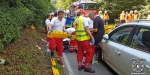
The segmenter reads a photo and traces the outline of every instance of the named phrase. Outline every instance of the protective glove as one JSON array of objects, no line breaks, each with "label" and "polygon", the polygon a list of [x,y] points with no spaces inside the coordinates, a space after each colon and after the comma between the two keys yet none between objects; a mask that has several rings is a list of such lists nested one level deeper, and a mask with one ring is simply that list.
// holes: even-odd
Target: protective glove
[{"label": "protective glove", "polygon": [[63,31],[68,33],[68,31],[66,30]]},{"label": "protective glove", "polygon": [[95,44],[95,40],[92,40],[91,43],[91,45],[94,45]]},{"label": "protective glove", "polygon": [[51,28],[48,30],[51,32],[54,30]]}]

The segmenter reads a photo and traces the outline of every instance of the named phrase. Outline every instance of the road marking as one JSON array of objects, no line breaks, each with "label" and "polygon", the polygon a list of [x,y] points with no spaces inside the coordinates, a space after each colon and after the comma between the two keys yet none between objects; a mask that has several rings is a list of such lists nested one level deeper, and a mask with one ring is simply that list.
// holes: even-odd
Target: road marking
[{"label": "road marking", "polygon": [[63,55],[64,61],[66,64],[66,65],[69,75],[74,75],[73,71],[69,62],[68,59],[65,54]]}]

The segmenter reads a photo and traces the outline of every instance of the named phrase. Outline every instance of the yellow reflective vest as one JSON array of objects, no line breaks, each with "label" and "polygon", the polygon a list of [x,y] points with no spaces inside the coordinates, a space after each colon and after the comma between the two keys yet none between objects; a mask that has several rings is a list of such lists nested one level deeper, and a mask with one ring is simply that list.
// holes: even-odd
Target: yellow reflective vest
[{"label": "yellow reflective vest", "polygon": [[138,14],[134,14],[134,20],[138,20],[139,19],[139,15]]},{"label": "yellow reflective vest", "polygon": [[147,15],[147,20],[150,20],[150,15]]},{"label": "yellow reflective vest", "polygon": [[75,20],[73,25],[74,25],[76,32],[76,40],[78,41],[82,41],[89,40],[91,38],[89,36],[86,32],[83,25],[83,21],[84,17],[80,17],[82,16],[78,17],[77,16],[76,20]]},{"label": "yellow reflective vest", "polygon": [[120,20],[125,20],[125,15],[126,14],[122,13],[120,15]]},{"label": "yellow reflective vest", "polygon": [[109,17],[108,13],[105,13],[104,16],[104,20],[109,20]]},{"label": "yellow reflective vest", "polygon": [[130,21],[134,20],[134,15],[132,14],[128,14],[128,19],[127,17],[128,22],[132,22]]}]

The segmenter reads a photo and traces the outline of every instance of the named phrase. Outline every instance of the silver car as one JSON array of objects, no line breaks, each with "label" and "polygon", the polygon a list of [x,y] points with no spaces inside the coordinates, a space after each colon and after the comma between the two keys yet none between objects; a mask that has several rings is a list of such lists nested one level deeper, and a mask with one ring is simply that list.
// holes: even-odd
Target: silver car
[{"label": "silver car", "polygon": [[[99,55],[102,55],[102,59],[113,69],[120,75],[150,75],[150,23],[126,23],[116,28],[111,32],[109,34],[105,34],[103,38],[102,43],[103,48],[101,53],[103,53]],[[100,57],[99,60],[101,60]]]}]

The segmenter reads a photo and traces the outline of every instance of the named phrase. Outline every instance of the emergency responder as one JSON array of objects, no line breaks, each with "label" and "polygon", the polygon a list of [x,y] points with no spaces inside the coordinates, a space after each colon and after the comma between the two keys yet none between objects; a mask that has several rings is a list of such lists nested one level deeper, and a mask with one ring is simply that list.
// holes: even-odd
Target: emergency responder
[{"label": "emergency responder", "polygon": [[131,10],[127,17],[127,22],[132,22],[130,21],[134,20],[134,18],[133,11]]},{"label": "emergency responder", "polygon": [[103,16],[102,11],[99,11],[98,16],[102,18],[103,20]]},{"label": "emergency responder", "polygon": [[128,19],[128,12],[126,12],[125,14],[125,18],[126,24],[128,22],[127,17]]},{"label": "emergency responder", "polygon": [[57,17],[58,13],[57,10],[54,14],[54,17]]},{"label": "emergency responder", "polygon": [[66,26],[68,27],[72,27],[72,24],[75,19],[74,18],[74,17],[69,14],[71,13],[67,13],[66,22]]},{"label": "emergency responder", "polygon": [[50,10],[49,15],[51,15],[52,11],[51,12]]},{"label": "emergency responder", "polygon": [[[57,55],[58,53],[58,58],[57,59],[58,63],[62,64],[63,66],[62,60],[63,46],[63,39],[61,38],[48,38],[50,39],[49,48],[51,51],[51,56],[54,56],[54,52],[56,49],[56,44],[57,46],[57,53],[58,51]],[[64,31],[65,31],[65,24],[66,20],[62,17],[64,17],[64,11],[60,10],[58,12],[58,16],[53,18],[51,21],[51,24],[49,26],[49,31],[52,32],[53,30]]]},{"label": "emergency responder", "polygon": [[104,16],[104,24],[107,25],[108,25],[109,17],[109,15],[107,11],[105,11]]},{"label": "emergency responder", "polygon": [[87,19],[89,27],[89,29],[93,28],[93,21],[88,17]]},{"label": "emergency responder", "polygon": [[120,23],[125,23],[125,12],[123,10],[122,13],[120,15]]},{"label": "emergency responder", "polygon": [[54,18],[55,17],[53,11],[50,15],[51,18],[50,19],[51,22],[52,18]]},{"label": "emergency responder", "polygon": [[148,11],[147,20],[150,20],[150,10]]},{"label": "emergency responder", "polygon": [[[95,73],[95,70],[91,68],[90,63],[94,54],[94,51],[91,46],[90,43],[91,42],[92,46],[93,45],[95,41],[94,38],[91,33],[88,27],[88,24],[87,19],[84,18],[82,13],[80,12],[78,12],[77,15],[77,17],[75,21],[74,22],[74,26],[76,30],[76,38],[78,46],[77,59],[78,65],[78,69],[79,71],[83,69],[84,68],[84,71],[87,72],[91,73]],[[85,55],[86,59],[85,57],[84,67],[82,61],[84,56],[84,51],[86,51],[86,57]],[[93,41],[89,41],[91,37],[92,40]]]},{"label": "emergency responder", "polygon": [[104,32],[104,24],[101,18],[98,16],[93,12],[89,14],[90,19],[93,20],[93,28],[90,30],[93,34],[93,38],[94,36],[95,42],[93,48],[94,51],[95,49],[98,44],[101,48],[102,50],[102,43],[101,42],[103,38]]},{"label": "emergency responder", "polygon": [[[69,37],[71,38],[70,41],[69,52],[77,52],[78,49],[76,48],[78,47],[77,42],[73,37],[72,39],[72,36]],[[75,35],[75,28],[71,27],[73,28],[67,28],[66,30],[70,35]]]},{"label": "emergency responder", "polygon": [[47,20],[46,18],[45,23],[46,27],[45,25],[46,34],[48,32],[49,28],[48,28],[50,24],[50,22],[51,16],[49,15],[47,15]]},{"label": "emergency responder", "polygon": [[138,20],[139,19],[139,15],[136,9],[134,12],[134,20]]}]

